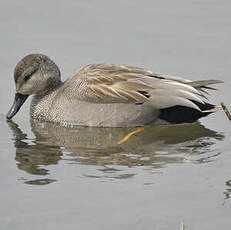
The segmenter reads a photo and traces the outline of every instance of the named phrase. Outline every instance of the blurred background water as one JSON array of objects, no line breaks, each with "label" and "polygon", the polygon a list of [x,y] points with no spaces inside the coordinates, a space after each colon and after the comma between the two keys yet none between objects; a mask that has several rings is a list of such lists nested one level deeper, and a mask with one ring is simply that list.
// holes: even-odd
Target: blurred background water
[{"label": "blurred background water", "polygon": [[201,120],[200,123],[166,126],[145,127],[144,131],[131,137],[128,141],[118,145],[118,142],[135,128],[106,128],[78,127],[73,129],[61,127],[53,124],[40,123],[29,119],[29,99],[12,122],[6,122],[5,115],[12,103],[14,95],[13,68],[24,55],[37,52],[46,54],[57,63],[61,70],[63,79],[67,78],[81,66],[92,63],[119,63],[143,67],[157,72],[181,76],[194,80],[207,79],[219,79],[226,82],[218,86],[221,90],[211,95],[211,102],[218,104],[222,101],[231,109],[230,103],[231,29],[230,2],[225,0],[217,1],[209,0],[177,1],[130,1],[126,0],[110,1],[74,0],[60,1],[4,1],[0,0],[0,40],[1,44],[0,61],[1,74],[0,95],[0,179],[1,183],[0,194],[0,229],[8,230],[15,229],[138,229],[178,229],[182,220],[189,229],[228,229],[231,225],[230,215],[231,211],[230,197],[231,193],[231,125],[222,111]]}]

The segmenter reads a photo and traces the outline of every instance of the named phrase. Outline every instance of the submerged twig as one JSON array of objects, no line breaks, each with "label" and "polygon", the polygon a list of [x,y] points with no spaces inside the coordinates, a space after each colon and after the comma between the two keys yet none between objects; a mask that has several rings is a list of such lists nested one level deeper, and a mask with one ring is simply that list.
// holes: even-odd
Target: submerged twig
[{"label": "submerged twig", "polygon": [[221,102],[221,106],[227,117],[231,122],[231,115],[227,108],[226,107],[223,102]]}]

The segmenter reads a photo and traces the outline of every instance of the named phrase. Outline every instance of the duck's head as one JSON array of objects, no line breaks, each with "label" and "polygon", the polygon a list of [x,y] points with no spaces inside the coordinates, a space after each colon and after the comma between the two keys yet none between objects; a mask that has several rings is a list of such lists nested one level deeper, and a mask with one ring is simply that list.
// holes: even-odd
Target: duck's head
[{"label": "duck's head", "polygon": [[44,55],[40,54],[31,54],[26,56],[21,60],[19,62],[16,66],[14,72],[14,76],[16,91],[14,102],[11,108],[7,114],[7,119],[11,119],[18,112],[20,108],[26,100],[30,95],[40,95],[45,94],[54,88],[61,83],[60,72],[56,64],[48,57]]}]

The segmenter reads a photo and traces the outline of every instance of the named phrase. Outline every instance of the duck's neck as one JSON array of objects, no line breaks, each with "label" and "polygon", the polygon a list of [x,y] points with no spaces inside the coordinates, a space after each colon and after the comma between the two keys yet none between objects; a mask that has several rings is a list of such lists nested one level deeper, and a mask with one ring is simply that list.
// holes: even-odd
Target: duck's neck
[{"label": "duck's neck", "polygon": [[49,111],[57,95],[60,88],[63,84],[60,80],[59,82],[51,88],[49,88],[49,90],[43,94],[37,94],[33,96],[31,103],[30,110],[30,114],[32,118],[40,119],[43,120],[43,119],[46,120],[49,113]]}]

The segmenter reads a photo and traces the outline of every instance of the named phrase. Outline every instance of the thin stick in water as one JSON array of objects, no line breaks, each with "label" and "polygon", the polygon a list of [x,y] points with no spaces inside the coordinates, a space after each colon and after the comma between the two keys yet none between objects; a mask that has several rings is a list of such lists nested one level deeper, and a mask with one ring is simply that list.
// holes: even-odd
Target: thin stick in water
[{"label": "thin stick in water", "polygon": [[184,223],[182,221],[180,228],[180,230],[186,230]]},{"label": "thin stick in water", "polygon": [[221,102],[221,106],[226,115],[231,122],[231,114],[230,113],[226,107],[223,102]]}]

